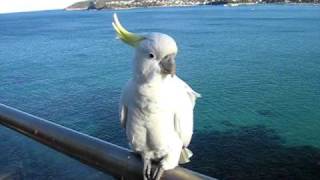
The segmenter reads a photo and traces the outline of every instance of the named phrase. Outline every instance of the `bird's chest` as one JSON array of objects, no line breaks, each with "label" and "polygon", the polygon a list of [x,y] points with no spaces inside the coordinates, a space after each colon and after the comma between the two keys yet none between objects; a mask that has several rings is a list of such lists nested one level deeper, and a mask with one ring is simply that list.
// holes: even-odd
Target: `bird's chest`
[{"label": "bird's chest", "polygon": [[168,112],[172,112],[175,106],[174,95],[173,91],[170,91],[171,88],[167,87],[147,87],[149,86],[145,87],[138,88],[136,92],[138,94],[133,98],[136,98],[132,101],[134,102],[136,107],[139,108],[140,112],[143,114],[149,115],[149,116],[167,113]]}]

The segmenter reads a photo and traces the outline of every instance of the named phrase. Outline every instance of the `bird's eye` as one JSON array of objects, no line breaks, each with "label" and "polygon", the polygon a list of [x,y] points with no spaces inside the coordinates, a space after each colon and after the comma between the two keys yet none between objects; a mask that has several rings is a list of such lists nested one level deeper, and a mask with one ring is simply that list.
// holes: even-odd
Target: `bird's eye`
[{"label": "bird's eye", "polygon": [[154,55],[152,53],[149,53],[149,58],[152,58],[150,59],[154,58]]}]

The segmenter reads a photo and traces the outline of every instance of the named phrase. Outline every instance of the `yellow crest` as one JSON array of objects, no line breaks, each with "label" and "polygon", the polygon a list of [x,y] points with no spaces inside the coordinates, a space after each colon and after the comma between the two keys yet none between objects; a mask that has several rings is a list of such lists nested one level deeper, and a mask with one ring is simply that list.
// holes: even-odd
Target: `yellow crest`
[{"label": "yellow crest", "polygon": [[124,42],[131,46],[136,47],[139,43],[140,41],[144,39],[144,37],[130,32],[125,29],[120,23],[116,14],[114,12],[113,16],[113,20],[112,24],[116,32],[118,37]]}]

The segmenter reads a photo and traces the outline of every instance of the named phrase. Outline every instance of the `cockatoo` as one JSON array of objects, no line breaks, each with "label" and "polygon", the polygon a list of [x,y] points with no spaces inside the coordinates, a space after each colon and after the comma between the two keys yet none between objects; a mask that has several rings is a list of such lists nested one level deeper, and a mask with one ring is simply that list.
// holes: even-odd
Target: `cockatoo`
[{"label": "cockatoo", "polygon": [[[179,164],[188,162],[193,153],[187,148],[191,140],[193,129],[193,111],[196,98],[201,96],[193,90],[182,80],[176,74],[176,67],[175,58],[178,50],[175,40],[166,34],[158,33],[152,33],[144,35],[137,35],[126,30],[120,23],[115,13],[112,24],[119,39],[131,46],[135,49],[135,55],[133,59],[133,76],[126,84],[121,95],[120,102],[120,118],[121,126],[126,129],[126,133],[129,144],[134,151],[142,156],[143,164],[143,171],[144,179],[159,179],[165,170],[173,169]],[[152,162],[158,162],[157,167],[152,171]]]}]

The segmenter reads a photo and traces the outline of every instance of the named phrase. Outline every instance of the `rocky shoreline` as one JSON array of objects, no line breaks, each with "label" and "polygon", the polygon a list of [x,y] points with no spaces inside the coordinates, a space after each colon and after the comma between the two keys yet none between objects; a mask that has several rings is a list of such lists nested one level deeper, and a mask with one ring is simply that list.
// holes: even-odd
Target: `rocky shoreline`
[{"label": "rocky shoreline", "polygon": [[[204,5],[209,4],[213,2],[214,1],[203,1],[195,0],[191,1],[181,0],[164,0],[160,1],[148,0],[94,0],[88,1],[83,1],[75,3],[64,9],[69,10],[86,10],[95,9],[99,10],[104,9],[122,9],[126,8],[147,7],[153,7],[172,6],[185,6]],[[226,3],[223,0],[215,3],[224,4]]]},{"label": "rocky shoreline", "polygon": [[227,4],[231,6],[242,5],[248,5],[260,3],[312,3],[316,4],[320,3],[320,0],[162,0],[158,1],[152,0],[86,0],[88,1],[83,1],[75,3],[64,9],[67,10],[89,10],[93,9],[97,10],[108,9],[124,9],[142,7],[168,7],[172,6],[176,7],[185,6],[208,5],[220,5]]}]

